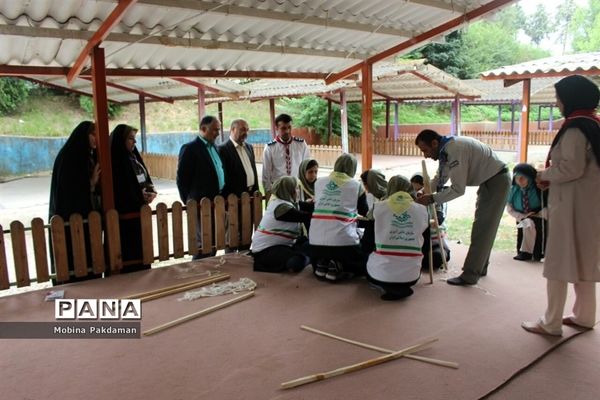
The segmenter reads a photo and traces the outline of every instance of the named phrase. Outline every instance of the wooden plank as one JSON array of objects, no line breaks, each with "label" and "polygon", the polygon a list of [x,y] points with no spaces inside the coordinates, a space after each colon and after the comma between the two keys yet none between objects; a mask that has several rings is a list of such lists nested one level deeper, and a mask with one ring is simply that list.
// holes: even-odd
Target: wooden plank
[{"label": "wooden plank", "polygon": [[253,197],[252,201],[253,211],[253,229],[256,230],[262,218],[263,212],[263,200],[262,195],[259,191],[255,191]]},{"label": "wooden plank", "polygon": [[117,211],[113,209],[106,212],[106,238],[108,245],[108,250],[109,264],[111,272],[117,272],[122,269],[122,258],[120,241],[119,218]]},{"label": "wooden plank", "polygon": [[188,254],[193,256],[198,254],[198,250],[197,241],[196,237],[198,229],[198,203],[194,200],[188,200],[186,204],[187,223],[188,229]]},{"label": "wooden plank", "polygon": [[175,201],[172,206],[172,226],[173,244],[174,258],[182,258],[185,254],[184,250],[183,235],[183,222],[182,205],[179,201]]},{"label": "wooden plank", "polygon": [[238,199],[235,194],[230,194],[227,199],[228,207],[228,218],[229,240],[228,247],[235,249],[239,247],[239,240],[240,238],[238,232],[240,232],[239,227],[239,216]]},{"label": "wooden plank", "polygon": [[49,281],[49,274],[47,253],[46,244],[46,234],[44,225],[44,221],[40,218],[34,218],[31,222],[33,247],[34,251],[34,256],[36,264],[36,278],[38,283]]},{"label": "wooden plank", "polygon": [[225,201],[222,196],[217,196],[214,200],[214,213],[215,235],[215,239],[216,249],[220,250],[225,248],[226,234],[226,224]]},{"label": "wooden plank", "polygon": [[158,203],[156,207],[157,225],[158,247],[159,253],[159,260],[164,261],[169,259],[169,242],[168,219],[168,213],[166,204],[162,203]]},{"label": "wooden plank", "polygon": [[101,274],[105,272],[105,262],[104,249],[102,237],[102,222],[101,213],[94,211],[88,215],[88,227],[90,239],[90,244],[92,268],[94,274]]},{"label": "wooden plank", "polygon": [[50,222],[53,256],[57,282],[65,282],[69,280],[68,258],[66,244],[64,223],[62,217],[56,215],[51,218]]},{"label": "wooden plank", "polygon": [[251,243],[252,231],[252,209],[250,196],[247,192],[243,192],[241,196],[241,212],[242,224],[241,241],[241,245],[248,245]]},{"label": "wooden plank", "polygon": [[185,316],[153,328],[147,331],[143,332],[143,335],[148,336],[160,332],[169,328],[183,323],[188,321],[202,316],[233,304],[244,300],[255,295],[253,291],[237,297],[236,297],[224,302],[199,311]]},{"label": "wooden plank", "polygon": [[30,286],[30,281],[27,256],[27,251],[25,239],[25,233],[23,224],[19,221],[13,221],[10,225],[10,230],[15,268],[17,287]]},{"label": "wooden plank", "polygon": [[88,270],[86,254],[83,221],[82,215],[77,214],[72,214],[69,218],[69,225],[71,240],[74,271],[76,277],[83,277],[88,274]]},{"label": "wooden plank", "polygon": [[212,205],[210,199],[206,198],[203,198],[200,203],[200,216],[201,222],[202,244],[202,254],[210,254],[212,251],[213,238],[212,235]]},{"label": "wooden plank", "polygon": [[142,263],[145,265],[151,265],[154,261],[153,235],[152,224],[152,211],[149,205],[143,205],[140,210],[140,219],[142,239],[142,250],[143,254],[142,259]]},{"label": "wooden plank", "polygon": [[132,294],[121,298],[124,299],[140,299],[167,292],[184,287],[192,286],[198,284],[204,284],[207,282],[213,283],[212,279],[218,277],[223,277],[222,281],[230,278],[230,275],[218,272],[218,273],[205,277],[191,281],[189,281],[182,283],[168,286],[143,292]]},{"label": "wooden plank", "polygon": [[2,225],[0,225],[0,290],[4,289],[8,289],[10,286],[8,271],[8,267],[5,247],[4,234]]}]

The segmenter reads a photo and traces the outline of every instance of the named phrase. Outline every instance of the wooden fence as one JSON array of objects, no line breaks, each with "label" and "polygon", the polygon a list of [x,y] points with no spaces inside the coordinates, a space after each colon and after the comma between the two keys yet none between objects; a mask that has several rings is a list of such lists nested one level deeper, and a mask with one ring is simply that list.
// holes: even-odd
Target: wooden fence
[{"label": "wooden fence", "polygon": [[[373,137],[373,154],[386,155],[411,156],[421,156],[421,153],[414,143],[417,134],[412,133],[410,134],[402,134],[398,140]],[[461,135],[474,138],[487,144],[495,150],[506,151],[516,151],[518,142],[518,134],[507,131],[463,131]],[[557,131],[547,131],[529,131],[529,145],[550,145]],[[361,137],[349,137],[349,151],[352,153],[362,153]],[[341,139],[339,136],[331,136],[328,144],[334,146],[341,146]]]},{"label": "wooden fence", "polygon": [[[73,277],[84,277],[91,271],[96,274],[117,273],[123,266],[136,263],[151,264],[157,260],[162,261],[187,255],[209,254],[213,251],[250,245],[253,231],[262,218],[263,204],[261,195],[258,191],[252,198],[247,192],[239,198],[232,194],[226,199],[218,195],[212,203],[207,197],[198,202],[191,200],[185,206],[175,201],[169,209],[165,203],[159,203],[154,212],[147,204],[142,207],[139,214],[141,223],[143,259],[123,262],[121,255],[119,220],[138,216],[138,214],[119,216],[116,210],[109,210],[103,218],[99,212],[91,212],[86,220],[79,214],[71,215],[67,222],[59,216],[52,217],[49,225],[44,225],[42,218],[34,218],[27,229],[20,221],[13,221],[5,232],[0,225],[0,290],[8,289],[12,285],[19,287],[29,286],[33,281],[44,282],[54,279],[58,282],[64,282]],[[9,235],[12,246],[13,271],[9,270],[4,234]],[[49,231],[52,243],[52,260],[56,271],[53,275],[49,268],[49,248],[47,239]],[[198,248],[196,240],[199,219],[201,228],[202,246]],[[84,231],[89,232],[90,253],[88,258]],[[69,254],[65,232],[67,228],[70,233],[71,254]],[[69,257],[73,260],[74,271],[69,271]],[[227,235],[226,232],[240,232],[240,235]],[[29,269],[35,263],[35,269]]]},{"label": "wooden fence", "polygon": [[[161,178],[175,180],[177,167],[178,157],[173,155],[169,155],[150,153],[144,153],[142,156],[145,164],[152,175]],[[321,167],[333,167],[337,158],[342,154],[342,150],[340,146],[330,146],[313,145],[309,146],[312,158],[316,159]],[[256,162],[262,163],[265,144],[255,144],[253,145]]]}]

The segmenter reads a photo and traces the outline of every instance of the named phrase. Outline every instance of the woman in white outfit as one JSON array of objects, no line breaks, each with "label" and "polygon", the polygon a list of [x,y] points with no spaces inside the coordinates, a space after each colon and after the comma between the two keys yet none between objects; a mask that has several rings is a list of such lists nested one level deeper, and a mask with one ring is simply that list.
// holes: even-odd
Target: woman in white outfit
[{"label": "woman in white outfit", "polygon": [[[549,188],[548,211],[549,234],[544,264],[544,276],[547,280],[548,305],[545,313],[537,322],[522,322],[522,328],[533,333],[561,336],[563,324],[584,328],[592,328],[596,321],[596,306],[595,283],[600,281],[600,210],[600,148],[600,120],[595,113],[600,97],[598,87],[585,77],[574,75],[563,79],[555,84],[558,106],[565,118],[563,125],[557,134],[552,144],[545,170],[539,172],[537,178],[538,184],[542,189]],[[574,284],[576,298],[572,314],[562,317],[566,300],[568,283]]]}]

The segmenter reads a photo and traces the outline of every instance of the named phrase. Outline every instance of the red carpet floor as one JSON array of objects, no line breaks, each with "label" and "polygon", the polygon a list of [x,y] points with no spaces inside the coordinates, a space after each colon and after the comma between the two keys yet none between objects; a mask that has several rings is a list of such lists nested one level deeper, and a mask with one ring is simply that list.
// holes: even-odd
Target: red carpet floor
[{"label": "red carpet floor", "polygon": [[[488,275],[475,287],[451,287],[443,280],[455,275],[465,253],[465,247],[456,246],[451,264],[453,273],[435,275],[434,285],[428,285],[428,276],[423,275],[412,297],[400,302],[386,302],[362,279],[340,284],[315,281],[308,269],[298,275],[254,273],[246,256],[230,256],[219,269],[232,274],[232,280],[247,276],[257,282],[256,294],[253,298],[150,337],[134,340],[0,340],[0,385],[3,399],[421,399],[478,399],[488,394],[551,348],[578,332],[565,326],[563,339],[527,334],[520,326],[520,321],[537,318],[545,307],[545,282],[541,275],[542,264],[515,262],[508,253],[494,253]],[[558,348],[489,397],[495,399],[598,399],[600,394],[599,366],[600,338],[596,330],[579,335]],[[299,325],[306,325],[335,334],[389,349],[402,349],[428,338],[440,338],[433,346],[416,354],[460,363],[458,371],[408,359],[401,359],[350,374],[288,390],[279,389],[282,382],[374,358],[382,354],[303,331]],[[65,287],[68,298],[114,298],[180,282],[176,277],[182,268],[169,267]],[[43,302],[45,291],[0,298],[0,321],[53,321],[53,304]],[[228,296],[186,302],[176,301],[180,294],[143,304],[143,330],[232,298]],[[214,259],[195,263],[202,271],[219,260]]]}]

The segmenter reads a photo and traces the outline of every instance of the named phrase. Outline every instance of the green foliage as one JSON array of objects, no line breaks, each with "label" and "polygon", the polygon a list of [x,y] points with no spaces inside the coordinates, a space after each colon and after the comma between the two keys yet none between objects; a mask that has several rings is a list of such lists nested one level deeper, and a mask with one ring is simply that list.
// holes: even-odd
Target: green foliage
[{"label": "green foliage", "polygon": [[600,50],[600,0],[589,0],[587,8],[576,7],[573,16],[573,22],[571,25],[571,29],[573,36],[572,46],[575,51],[580,52],[594,52]]},{"label": "green foliage", "polygon": [[558,6],[557,10],[554,23],[559,34],[559,39],[562,44],[564,54],[568,42],[568,38],[570,33],[573,29],[574,23],[574,15],[577,8],[573,0],[565,0]]},{"label": "green foliage", "polygon": [[[326,139],[328,128],[328,120],[327,101],[319,97],[313,96],[307,96],[309,97],[285,99],[283,103],[286,112],[293,116],[295,126],[311,127],[320,135],[322,139]],[[361,105],[356,103],[351,103],[347,105],[348,113],[348,131],[351,136],[360,136],[362,129],[362,112]],[[385,103],[378,102],[373,104],[373,122],[375,126],[385,123]],[[341,135],[341,117],[340,108],[335,102],[332,106],[332,130],[334,134]]]},{"label": "green foliage", "polygon": [[534,44],[539,45],[543,39],[547,37],[551,31],[550,21],[549,20],[547,11],[543,4],[538,4],[536,8],[535,12],[532,16],[528,18],[524,26],[524,31],[531,39]]},{"label": "green foliage", "polygon": [[445,44],[433,43],[429,44],[413,51],[404,57],[404,59],[427,59],[429,63],[440,69],[461,79],[466,79],[469,61],[466,58],[462,50],[463,48],[462,31],[455,31],[445,37]]},{"label": "green foliage", "polygon": [[12,113],[17,110],[22,103],[25,102],[29,94],[29,84],[24,80],[13,78],[0,78],[0,115],[6,115]]},{"label": "green foliage", "polygon": [[[94,113],[94,106],[93,99],[88,96],[80,96],[79,99],[80,107],[91,117]],[[109,118],[115,118],[120,114],[122,110],[122,106],[119,104],[108,102],[108,114]]]}]

